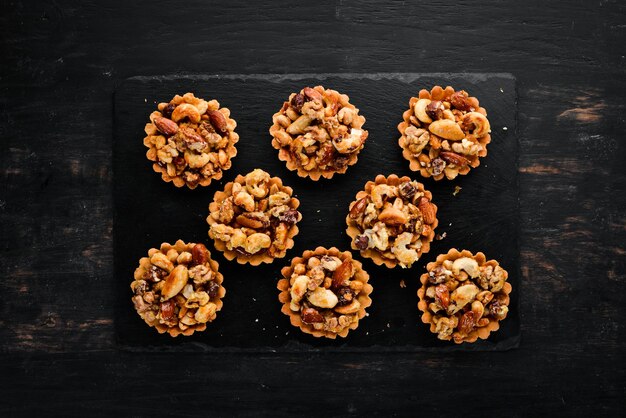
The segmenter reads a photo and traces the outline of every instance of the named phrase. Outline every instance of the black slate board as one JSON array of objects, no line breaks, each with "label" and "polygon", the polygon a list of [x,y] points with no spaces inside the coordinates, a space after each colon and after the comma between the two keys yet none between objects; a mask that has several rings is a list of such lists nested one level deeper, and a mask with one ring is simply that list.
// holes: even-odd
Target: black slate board
[{"label": "black slate board", "polygon": [[[146,351],[154,350],[275,352],[504,350],[517,347],[520,339],[519,300],[520,271],[518,242],[519,216],[516,122],[516,89],[514,76],[508,74],[382,74],[248,75],[133,77],[122,82],[116,90],[114,105],[114,240],[117,343],[123,349]],[[369,314],[347,338],[334,341],[314,338],[291,326],[287,317],[281,313],[276,284],[280,269],[305,250],[321,246],[349,249],[349,239],[345,233],[345,214],[357,191],[377,174],[410,175],[423,182],[439,208],[437,233],[447,233],[446,239],[433,242],[430,252],[410,269],[387,269],[362,258],[374,289]],[[146,326],[133,309],[129,284],[140,257],[164,241],[173,242],[179,239],[205,243],[219,263],[227,292],[222,310],[205,331],[186,338],[172,338]],[[488,340],[462,345],[439,341],[420,320],[416,292],[426,264],[452,247],[484,252],[488,258],[496,258],[509,272],[509,279],[513,286],[509,316]],[[221,181],[196,190],[178,189],[153,172],[142,142],[144,126],[157,103],[188,91],[206,99],[215,98],[231,110],[240,138],[237,156]],[[208,239],[205,219],[213,193],[240,173],[244,174],[258,167],[284,179],[300,200],[303,217],[294,248],[273,264],[253,267],[226,261]],[[369,137],[356,165],[345,174],[315,182],[301,178],[286,169],[271,146],[268,131],[272,116],[292,91],[319,84],[346,93],[365,117]],[[399,135],[396,128],[411,96],[436,84],[465,89],[487,109],[492,128],[492,144],[480,167],[453,181],[432,181],[410,171],[397,143]],[[456,185],[463,187],[458,196],[452,196]],[[399,287],[403,279],[407,288]]]}]

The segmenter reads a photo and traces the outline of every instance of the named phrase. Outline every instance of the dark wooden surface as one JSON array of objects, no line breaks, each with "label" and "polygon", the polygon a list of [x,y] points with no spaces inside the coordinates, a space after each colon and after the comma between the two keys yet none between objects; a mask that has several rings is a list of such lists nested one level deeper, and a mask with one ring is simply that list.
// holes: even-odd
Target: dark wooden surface
[{"label": "dark wooden surface", "polygon": [[[0,4],[0,122],[1,226],[0,291],[0,416],[37,414],[45,416],[254,415],[389,415],[618,416],[625,414],[624,331],[626,228],[626,118],[626,6],[619,1],[441,2],[424,3],[357,1],[317,2],[307,5],[186,2],[49,2],[5,1]],[[523,338],[519,349],[503,353],[327,354],[141,354],[118,351],[115,346],[112,228],[112,93],[117,82],[129,76],[183,73],[264,73],[387,72],[512,72],[518,80],[519,111],[521,227],[520,239],[522,275],[520,311]]]}]

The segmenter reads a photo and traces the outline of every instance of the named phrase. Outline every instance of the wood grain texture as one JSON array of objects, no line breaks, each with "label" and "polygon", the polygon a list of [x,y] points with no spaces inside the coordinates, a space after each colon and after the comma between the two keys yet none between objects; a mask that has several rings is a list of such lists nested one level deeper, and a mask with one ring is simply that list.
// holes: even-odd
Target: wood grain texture
[{"label": "wood grain texture", "polygon": [[[0,284],[1,416],[35,414],[72,416],[149,415],[266,415],[320,414],[341,415],[372,413],[385,416],[414,414],[458,415],[458,411],[511,416],[617,416],[625,414],[626,380],[624,370],[626,215],[625,131],[626,63],[626,6],[617,0],[571,1],[393,2],[343,0],[292,5],[277,1],[262,6],[234,1],[219,5],[193,0],[174,8],[170,2],[69,1],[57,2],[8,1],[0,3],[0,133],[2,148],[0,155]],[[111,175],[112,93],[117,82],[129,76],[162,74],[251,73],[390,72],[512,72],[518,80],[520,161],[522,299],[520,307],[523,338],[520,349],[505,353],[423,353],[410,357],[399,355],[183,355],[174,359],[163,355],[124,353],[114,350],[114,315]],[[321,389],[325,402],[314,402],[307,394]]]}]

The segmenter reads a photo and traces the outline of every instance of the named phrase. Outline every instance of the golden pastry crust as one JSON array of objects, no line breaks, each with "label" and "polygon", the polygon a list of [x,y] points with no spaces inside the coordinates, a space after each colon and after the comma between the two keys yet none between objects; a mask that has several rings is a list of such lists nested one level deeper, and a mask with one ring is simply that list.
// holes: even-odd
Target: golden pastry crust
[{"label": "golden pastry crust", "polygon": [[420,277],[422,286],[417,293],[419,298],[418,309],[424,313],[421,318],[424,323],[430,325],[430,331],[438,335],[440,340],[452,340],[458,344],[465,342],[471,343],[479,339],[487,339],[490,333],[499,329],[499,322],[507,317],[509,301],[509,295],[512,290],[507,271],[502,268],[496,260],[487,260],[482,251],[474,254],[467,250],[459,251],[453,248],[446,254],[439,255],[436,260],[427,265],[427,272]]},{"label": "golden pastry crust", "polygon": [[359,250],[362,256],[371,259],[375,264],[393,268],[399,265],[404,268],[409,267],[424,253],[428,252],[438,224],[437,207],[432,201],[432,194],[420,183],[405,177],[400,178],[393,173],[388,178],[379,174],[374,181],[367,182],[363,191],[358,192],[355,200],[350,205],[350,211],[346,218],[347,227],[346,232],[350,236],[352,249]]},{"label": "golden pastry crust", "polygon": [[308,177],[316,181],[321,177],[331,179],[335,173],[345,173],[348,167],[357,162],[359,152],[363,147],[369,133],[362,128],[366,118],[358,114],[359,110],[349,102],[348,96],[320,86],[314,88],[306,87],[298,93],[292,93],[279,111],[273,115],[273,125],[269,128],[272,138],[272,146],[279,151],[279,159],[286,162],[287,169],[297,172],[300,177]]},{"label": "golden pastry crust", "polygon": [[223,305],[222,299],[226,291],[222,285],[223,277],[218,270],[219,264],[210,258],[210,253],[203,244],[187,243],[179,240],[173,245],[164,242],[159,249],[153,248],[148,251],[148,256],[140,259],[139,266],[134,273],[134,279],[130,287],[134,294],[132,300],[138,313],[145,322],[160,333],[167,333],[174,338],[181,334],[187,336],[206,329],[206,324],[213,321]]},{"label": "golden pastry crust", "polygon": [[238,153],[235,145],[240,138],[234,131],[237,125],[236,121],[230,118],[230,109],[221,107],[217,100],[206,101],[196,97],[191,93],[187,93],[182,96],[177,95],[168,103],[160,103],[157,110],[150,115],[150,122],[145,127],[144,145],[149,148],[146,155],[149,160],[154,162],[153,167],[154,171],[161,174],[162,179],[167,182],[173,182],[176,187],[188,186],[191,190],[199,186],[208,186],[212,180],[222,179],[223,171],[230,168],[232,164],[231,160]]},{"label": "golden pastry crust", "polygon": [[480,157],[487,156],[487,144],[491,142],[490,126],[485,109],[479,106],[478,99],[469,96],[464,90],[456,91],[450,85],[443,89],[439,86],[434,86],[430,92],[424,89],[420,91],[418,97],[412,97],[409,102],[409,109],[403,113],[403,121],[397,126],[401,136],[398,142],[403,151],[403,157],[408,160],[412,171],[419,171],[423,177],[432,177],[436,180],[441,180],[444,176],[450,180],[456,178],[459,174],[464,175],[480,165]]},{"label": "golden pastry crust", "polygon": [[258,265],[262,263],[270,263],[276,258],[283,258],[287,250],[292,248],[294,244],[293,238],[299,231],[297,224],[303,217],[297,210],[300,201],[293,196],[293,189],[283,185],[281,178],[271,176],[261,169],[256,169],[244,176],[238,175],[234,181],[226,184],[223,191],[216,192],[213,201],[209,206],[209,215],[206,222],[210,225],[209,235],[214,241],[215,248],[223,252],[228,261],[235,259],[242,264]]},{"label": "golden pastry crust", "polygon": [[292,325],[313,336],[334,339],[338,336],[345,338],[350,330],[358,327],[359,320],[366,315],[365,309],[371,305],[370,295],[373,289],[368,282],[369,276],[362,268],[362,263],[352,259],[351,252],[341,252],[335,247],[328,249],[318,247],[313,251],[305,251],[302,257],[295,257],[289,266],[284,267],[281,272],[283,278],[278,282],[277,287],[280,291],[279,300],[283,305],[281,311],[289,317]]}]

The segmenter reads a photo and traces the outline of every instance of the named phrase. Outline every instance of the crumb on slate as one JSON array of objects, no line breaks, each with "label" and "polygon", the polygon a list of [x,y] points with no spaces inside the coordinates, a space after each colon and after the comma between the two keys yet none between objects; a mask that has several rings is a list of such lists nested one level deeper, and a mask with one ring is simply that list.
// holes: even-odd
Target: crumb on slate
[{"label": "crumb on slate", "polygon": [[455,189],[453,193],[453,196],[457,196],[462,189],[462,187],[461,187],[457,185],[456,184]]},{"label": "crumb on slate", "polygon": [[401,288],[406,288],[406,284],[404,280],[402,279],[399,284]]}]

